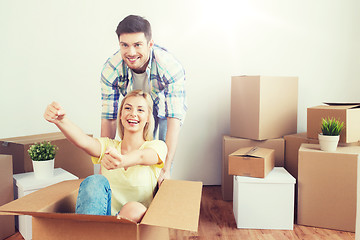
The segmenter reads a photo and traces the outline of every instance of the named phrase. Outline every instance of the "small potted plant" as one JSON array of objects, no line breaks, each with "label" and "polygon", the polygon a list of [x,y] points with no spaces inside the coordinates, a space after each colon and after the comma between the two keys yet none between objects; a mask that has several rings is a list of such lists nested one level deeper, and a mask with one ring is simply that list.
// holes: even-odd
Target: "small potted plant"
[{"label": "small potted plant", "polygon": [[344,127],[344,122],[340,122],[340,121],[333,118],[328,117],[326,118],[322,118],[321,131],[323,132],[318,135],[321,150],[329,152],[335,152],[340,138],[340,134]]},{"label": "small potted plant", "polygon": [[44,142],[36,143],[34,144],[29,147],[28,152],[29,155],[32,160],[35,177],[41,179],[47,178],[51,178],[53,176],[54,168],[54,164],[55,156],[57,152],[58,148],[56,145],[51,144],[51,142],[47,141],[42,141]]}]

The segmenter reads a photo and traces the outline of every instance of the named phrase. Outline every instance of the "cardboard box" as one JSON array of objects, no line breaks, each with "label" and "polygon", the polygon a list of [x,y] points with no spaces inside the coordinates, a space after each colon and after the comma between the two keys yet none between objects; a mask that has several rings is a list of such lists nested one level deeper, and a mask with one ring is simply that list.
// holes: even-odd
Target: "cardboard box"
[{"label": "cardboard box", "polygon": [[285,167],[288,172],[296,179],[298,178],[298,152],[301,145],[301,144],[305,143],[310,144],[317,144],[319,143],[318,139],[311,139],[307,137],[307,132],[302,132],[304,133],[300,133],[289,135],[284,136],[285,144]]},{"label": "cardboard box", "polygon": [[360,146],[338,147],[337,151],[332,153],[321,151],[319,145],[313,144],[302,144],[299,150],[298,189],[298,202],[297,223],[303,225],[355,232],[356,218],[356,207],[359,200],[357,197],[357,190],[359,187],[357,184],[359,173]]},{"label": "cardboard box", "polygon": [[[356,208],[356,223],[355,236],[355,240],[360,240],[360,201],[357,201]],[[358,187],[357,190],[357,199],[360,199],[360,188]],[[360,186],[360,177],[358,177],[357,180],[357,186],[358,186]],[[358,166],[359,168],[359,165]]]},{"label": "cardboard box", "polygon": [[228,155],[240,148],[254,146],[256,146],[273,149],[275,150],[275,166],[280,167],[284,167],[284,139],[282,138],[273,139],[258,141],[260,140],[253,140],[249,139],[237,138],[229,136],[223,136],[222,151],[222,184],[221,186],[222,190],[222,194],[223,200],[228,201],[233,201],[233,176],[228,174]]},{"label": "cardboard box", "polygon": [[198,227],[202,186],[202,182],[196,182],[172,180],[165,180],[156,195],[141,222],[138,224],[126,219],[120,218],[116,216],[98,216],[92,215],[74,214],[75,209],[75,204],[79,186],[82,180],[72,180],[59,183],[40,190],[0,207],[0,214],[9,213],[25,215],[31,215],[33,218],[33,240],[40,240],[44,239],[51,240],[75,239],[77,240],[122,239],[127,240],[138,239],[142,240],[147,239],[169,239],[169,228],[179,229],[189,231],[197,231]]},{"label": "cardboard box", "polygon": [[[285,167],[288,172],[298,181],[298,163],[299,149],[302,143],[310,144],[317,144],[319,143],[318,139],[311,139],[307,137],[307,132],[302,132],[304,133],[301,133],[289,135],[284,136],[285,144]],[[298,193],[298,189],[296,186],[295,191],[295,209],[294,216],[295,214],[295,219],[297,219],[297,205]],[[360,142],[356,142],[358,143],[339,144],[339,146],[359,146]]]},{"label": "cardboard box", "polygon": [[340,143],[349,143],[356,142],[360,141],[360,103],[354,104],[345,104],[328,103],[327,105],[323,105],[309,108],[307,110],[307,137],[317,139],[320,132],[321,134],[321,126],[322,118],[333,117],[338,120],[344,122],[344,128],[340,135]]},{"label": "cardboard box", "polygon": [[238,228],[263,229],[273,229],[292,230],[294,221],[294,191],[295,179],[283,168],[275,167],[264,179],[238,176],[234,176],[234,194],[233,209],[236,222]]},{"label": "cardboard box", "polygon": [[33,172],[32,162],[27,151],[31,145],[37,142],[50,141],[60,148],[55,158],[55,168],[61,168],[72,173],[80,178],[84,178],[93,174],[94,174],[94,166],[91,160],[90,156],[67,140],[65,136],[60,131],[55,133],[51,133],[27,136],[3,139],[0,140],[0,154],[9,154],[13,156],[13,168],[14,174],[28,172]]},{"label": "cardboard box", "polygon": [[231,84],[231,102],[230,125],[230,136],[260,140],[277,138],[297,132],[297,119],[298,97],[298,77],[279,77],[257,76],[233,76]]},{"label": "cardboard box", "polygon": [[246,176],[250,177],[265,178],[270,172],[274,168],[275,162],[275,151],[272,149],[256,147],[257,146],[253,147],[241,148],[229,155],[229,175]]},{"label": "cardboard box", "polygon": [[[54,176],[51,178],[38,180],[35,176],[34,172],[31,172],[13,175],[14,181],[15,199],[21,198],[29,194],[39,190],[43,188],[57,183],[62,181],[78,179],[76,176],[60,168],[56,168],[54,171]],[[25,240],[32,240],[32,216],[18,216],[18,218],[15,225],[16,225],[19,231]]]},{"label": "cardboard box", "polygon": [[[14,200],[13,187],[13,178],[12,159],[11,155],[0,155],[0,183],[1,181],[0,188],[0,206],[10,202]],[[14,234],[15,232],[15,225],[14,216],[0,216],[0,239],[4,239]]]}]

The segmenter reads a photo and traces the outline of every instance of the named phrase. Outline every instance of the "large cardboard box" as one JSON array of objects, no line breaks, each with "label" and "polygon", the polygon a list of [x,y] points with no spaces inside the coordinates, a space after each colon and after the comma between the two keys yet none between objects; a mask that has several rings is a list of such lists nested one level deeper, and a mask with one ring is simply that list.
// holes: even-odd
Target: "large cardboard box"
[{"label": "large cardboard box", "polygon": [[357,183],[359,175],[360,146],[338,147],[337,151],[332,153],[321,151],[319,145],[315,144],[302,144],[299,150],[298,189],[298,202],[297,223],[303,225],[355,232],[357,204],[360,200],[357,197],[357,190],[359,187]]},{"label": "large cardboard box", "polygon": [[229,175],[246,176],[250,177],[265,178],[270,172],[274,168],[275,160],[275,151],[272,149],[256,147],[257,146],[251,147],[241,148],[229,155]]},{"label": "large cardboard box", "polygon": [[[14,200],[13,187],[13,178],[12,159],[11,155],[0,155],[0,206],[10,202]],[[0,216],[0,240],[4,239],[14,234],[15,232],[15,223],[14,216]]]},{"label": "large cardboard box", "polygon": [[37,142],[50,141],[60,148],[55,158],[55,168],[61,168],[72,173],[80,178],[84,178],[90,175],[94,174],[94,166],[91,161],[90,156],[67,140],[65,136],[60,131],[55,133],[50,133],[35,135],[3,139],[0,139],[0,154],[9,154],[13,156],[13,168],[14,174],[28,172],[33,172],[32,162],[27,151],[31,145]]},{"label": "large cardboard box", "polygon": [[234,176],[234,191],[233,210],[238,229],[239,228],[262,229],[273,229],[292,230],[294,222],[294,190],[295,180],[284,168],[276,167],[264,178],[255,178],[238,176]]},{"label": "large cardboard box", "polygon": [[229,136],[223,136],[222,151],[222,183],[221,187],[223,200],[228,201],[233,201],[233,176],[228,173],[229,170],[228,165],[228,155],[240,148],[254,146],[256,146],[273,149],[275,150],[275,167],[284,167],[284,139],[282,138],[273,139],[258,141],[260,140],[253,140],[249,139],[237,138]]},{"label": "large cardboard box", "polygon": [[[317,144],[319,143],[318,139],[311,139],[307,137],[307,132],[302,132],[304,133],[301,133],[289,135],[284,136],[285,144],[285,167],[288,172],[297,180],[298,180],[298,163],[299,149],[302,143],[310,144]],[[297,205],[298,193],[298,189],[296,186],[295,191],[295,219],[297,219]],[[340,142],[339,146],[359,146],[360,142],[355,142],[357,143],[349,143],[345,144]]]},{"label": "large cardboard box", "polygon": [[231,84],[231,101],[230,124],[230,135],[234,137],[249,138],[249,139],[260,140],[283,137],[285,135],[292,134],[297,132],[297,118],[298,96],[298,77],[280,77],[258,76],[233,76]]},{"label": "large cardboard box", "polygon": [[340,143],[349,143],[356,142],[360,141],[360,104],[342,104],[328,103],[327,105],[323,105],[307,108],[307,135],[309,138],[313,138],[317,139],[320,132],[321,134],[321,126],[322,118],[333,117],[338,120],[344,122],[344,128],[340,135]]},{"label": "large cardboard box", "polygon": [[138,224],[126,219],[115,216],[102,216],[75,214],[75,204],[79,186],[82,180],[72,180],[59,183],[40,190],[0,207],[0,213],[9,213],[25,215],[31,215],[33,218],[33,240],[61,240],[65,239],[72,240],[122,239],[127,240],[169,239],[169,228],[191,231],[197,231],[198,227],[202,186],[202,182],[196,182],[173,180],[166,180],[163,182],[141,222]]}]

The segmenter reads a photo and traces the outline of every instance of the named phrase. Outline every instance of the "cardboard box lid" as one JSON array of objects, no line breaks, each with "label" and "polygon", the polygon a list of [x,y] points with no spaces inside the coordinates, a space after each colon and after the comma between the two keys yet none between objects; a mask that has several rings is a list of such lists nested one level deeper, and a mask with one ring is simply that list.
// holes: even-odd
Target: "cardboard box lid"
[{"label": "cardboard box lid", "polygon": [[241,176],[235,176],[236,181],[243,183],[278,183],[295,184],[296,181],[295,178],[282,167],[274,167],[272,171],[264,178],[257,178]]},{"label": "cardboard box lid", "polygon": [[325,102],[323,103],[327,105],[321,105],[313,107],[310,108],[317,109],[330,109],[328,108],[334,109],[338,109],[340,110],[345,109],[349,109],[360,108],[360,103],[344,103],[336,102]]},{"label": "cardboard box lid", "polygon": [[[200,206],[202,186],[202,182],[197,182],[170,180],[165,180],[159,190],[152,202],[148,210],[140,224],[165,227],[191,231],[197,231],[200,211]],[[64,181],[39,190],[0,207],[0,214],[29,215],[36,217],[67,219],[82,221],[91,221],[112,222],[132,224],[136,224],[135,222],[122,218],[114,216],[103,216],[75,214],[75,204],[73,204],[76,200],[78,189],[83,179],[75,180]]]},{"label": "cardboard box lid", "polygon": [[343,106],[351,106],[353,105],[360,106],[360,103],[358,102],[323,102],[324,104],[329,105],[336,106],[334,105]]},{"label": "cardboard box lid", "polygon": [[198,226],[199,218],[202,187],[202,182],[196,182],[173,180],[165,180],[162,184],[143,219],[140,224],[144,224],[191,231],[198,231]]},{"label": "cardboard box lid", "polygon": [[254,147],[249,147],[241,148],[234,152],[229,155],[230,156],[248,157],[261,158],[265,158],[274,151],[274,149],[262,148],[256,146]]}]

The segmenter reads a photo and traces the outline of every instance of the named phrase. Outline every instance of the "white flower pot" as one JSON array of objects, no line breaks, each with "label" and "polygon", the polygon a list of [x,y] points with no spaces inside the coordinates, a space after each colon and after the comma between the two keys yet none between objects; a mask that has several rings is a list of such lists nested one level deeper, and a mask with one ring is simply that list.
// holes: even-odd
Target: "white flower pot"
[{"label": "white flower pot", "polygon": [[54,159],[50,160],[42,161],[32,161],[33,163],[33,168],[35,176],[38,179],[44,179],[51,178],[53,177],[54,169]]},{"label": "white flower pot", "polygon": [[339,134],[338,136],[331,136],[320,134],[318,136],[320,147],[321,150],[328,152],[335,152],[337,148],[337,146],[340,138]]}]

